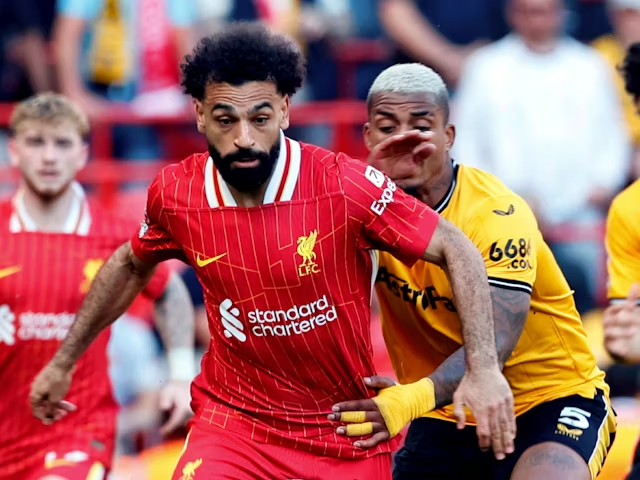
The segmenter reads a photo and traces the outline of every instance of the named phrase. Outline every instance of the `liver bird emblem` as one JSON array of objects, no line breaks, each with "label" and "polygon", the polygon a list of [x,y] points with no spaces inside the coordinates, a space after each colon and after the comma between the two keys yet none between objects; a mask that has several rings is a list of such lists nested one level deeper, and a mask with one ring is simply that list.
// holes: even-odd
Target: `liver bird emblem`
[{"label": "liver bird emblem", "polygon": [[304,259],[298,267],[299,276],[305,276],[313,273],[317,273],[320,271],[317,264],[315,263],[316,255],[314,251],[318,234],[317,230],[313,230],[306,236],[300,236],[297,241],[297,253]]},{"label": "liver bird emblem", "polygon": [[313,264],[316,257],[316,253],[314,251],[318,233],[317,230],[313,230],[308,236],[302,236],[298,238],[297,242],[298,246],[297,248],[297,252],[303,259],[301,266]]},{"label": "liver bird emblem", "polygon": [[180,480],[194,480],[195,475],[195,471],[199,468],[202,463],[202,458],[191,462],[188,462],[182,470],[182,475]]}]

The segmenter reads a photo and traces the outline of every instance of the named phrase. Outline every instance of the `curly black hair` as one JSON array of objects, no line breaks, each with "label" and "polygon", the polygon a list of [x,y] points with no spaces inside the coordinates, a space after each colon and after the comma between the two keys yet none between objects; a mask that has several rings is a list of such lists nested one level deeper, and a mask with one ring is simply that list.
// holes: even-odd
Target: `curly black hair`
[{"label": "curly black hair", "polygon": [[640,98],[640,41],[631,45],[628,50],[622,65],[619,67],[624,79],[626,91],[635,98]]},{"label": "curly black hair", "polygon": [[181,66],[183,87],[185,92],[197,100],[204,100],[206,85],[215,82],[226,83],[237,86],[251,81],[269,81],[274,83],[279,93],[283,95],[293,95],[301,86],[305,78],[306,68],[304,57],[294,42],[282,35],[272,33],[260,23],[239,22],[230,24],[216,34],[202,38],[191,54],[186,56]]}]

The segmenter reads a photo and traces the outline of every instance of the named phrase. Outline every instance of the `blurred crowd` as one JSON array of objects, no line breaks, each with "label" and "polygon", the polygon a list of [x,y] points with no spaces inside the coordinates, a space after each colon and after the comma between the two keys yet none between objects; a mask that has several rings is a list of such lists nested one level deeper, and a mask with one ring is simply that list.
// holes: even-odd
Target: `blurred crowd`
[{"label": "blurred crowd", "polygon": [[[612,197],[640,174],[640,120],[616,70],[629,43],[640,41],[640,0],[106,0],[0,0],[0,102],[16,102],[37,91],[56,90],[68,95],[96,119],[110,110],[125,107],[141,115],[161,115],[187,111],[190,106],[180,87],[179,59],[190,51],[197,38],[216,31],[225,21],[260,20],[296,38],[307,54],[309,77],[296,102],[364,99],[374,77],[392,63],[415,61],[431,66],[445,78],[452,95],[452,122],[458,127],[454,159],[494,173],[530,203],[573,290],[582,314],[598,308],[606,275],[602,242],[602,223]],[[139,447],[140,431],[147,431],[142,442],[148,445],[158,441],[154,428],[158,421],[150,409],[163,375],[160,350],[149,323],[133,316],[115,326],[113,343],[115,392],[124,407],[121,452],[130,452]],[[116,125],[113,134],[113,155],[120,160],[158,159],[172,157],[156,126]],[[322,126],[296,127],[290,135],[320,145],[331,145],[331,130]],[[196,305],[202,305],[202,295],[191,271],[183,271]],[[208,332],[204,312],[200,307],[198,339],[203,348],[207,343]],[[185,135],[193,134],[193,127],[182,126]],[[138,349],[129,349],[134,338]]]}]

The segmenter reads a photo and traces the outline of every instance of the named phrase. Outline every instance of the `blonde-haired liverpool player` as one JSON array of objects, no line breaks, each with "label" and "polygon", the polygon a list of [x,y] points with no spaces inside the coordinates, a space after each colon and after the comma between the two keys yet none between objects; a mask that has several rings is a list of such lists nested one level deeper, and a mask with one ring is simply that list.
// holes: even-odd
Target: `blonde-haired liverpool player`
[{"label": "blonde-haired liverpool player", "polygon": [[[34,376],[50,361],[75,319],[79,308],[100,268],[114,249],[130,237],[131,223],[115,217],[87,199],[75,176],[86,163],[88,124],[86,117],[74,104],[60,95],[45,93],[28,99],[16,106],[10,121],[11,136],[9,147],[11,162],[22,173],[19,188],[11,199],[0,203],[0,386],[0,479],[77,480],[105,478],[113,457],[117,411],[108,374],[107,346],[109,331],[105,330],[79,361],[73,374],[76,381],[58,415],[44,424],[32,416],[25,402]],[[195,373],[193,363],[193,310],[185,287],[179,277],[163,268],[145,278],[150,281],[143,294],[155,300],[157,325],[167,346],[172,364],[171,380],[161,392],[161,401],[173,410],[167,429],[179,426],[190,414],[188,384]]]},{"label": "blonde-haired liverpool player", "polygon": [[[640,195],[640,180],[636,180],[613,200],[607,219],[606,242],[608,257],[608,294],[611,305],[605,310],[604,321],[605,347],[615,359],[634,364],[640,364]],[[640,42],[630,46],[621,69],[625,82],[626,91],[632,96],[640,115]],[[640,442],[636,448],[632,470],[627,480],[640,480]],[[640,384],[640,378],[637,378],[636,389]]]},{"label": "blonde-haired liverpool player", "polygon": [[[499,361],[513,390],[518,433],[514,453],[501,460],[479,450],[473,429],[456,429],[456,409],[449,406],[464,372],[465,358],[458,307],[460,300],[444,270],[422,261],[409,268],[388,253],[380,253],[376,287],[381,307],[384,338],[399,382],[408,384],[429,375],[436,387],[436,410],[412,422],[404,447],[395,458],[394,479],[456,479],[469,478],[575,480],[595,478],[602,467],[616,428],[615,416],[609,406],[608,387],[590,349],[569,287],[539,231],[529,206],[493,175],[452,161],[449,155],[455,136],[454,126],[448,123],[449,109],[447,90],[441,78],[432,70],[420,64],[395,65],[381,73],[370,88],[365,140],[374,155],[391,142],[414,144],[413,155],[400,155],[388,162],[376,162],[405,190],[432,207],[442,216],[463,230],[482,254],[488,272]],[[367,401],[341,406],[351,411],[370,407]]]}]

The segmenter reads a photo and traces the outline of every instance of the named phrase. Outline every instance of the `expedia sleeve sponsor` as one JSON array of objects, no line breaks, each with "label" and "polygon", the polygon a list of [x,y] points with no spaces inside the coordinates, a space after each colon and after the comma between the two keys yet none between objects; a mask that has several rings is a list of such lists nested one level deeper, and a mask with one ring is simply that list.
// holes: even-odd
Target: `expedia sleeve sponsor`
[{"label": "expedia sleeve sponsor", "polygon": [[379,250],[388,252],[407,265],[412,265],[423,257],[427,247],[439,222],[439,216],[431,208],[399,189],[394,182],[381,172],[360,162],[352,161],[345,163],[343,183],[344,193],[351,227],[357,236],[360,246],[367,250]]}]

